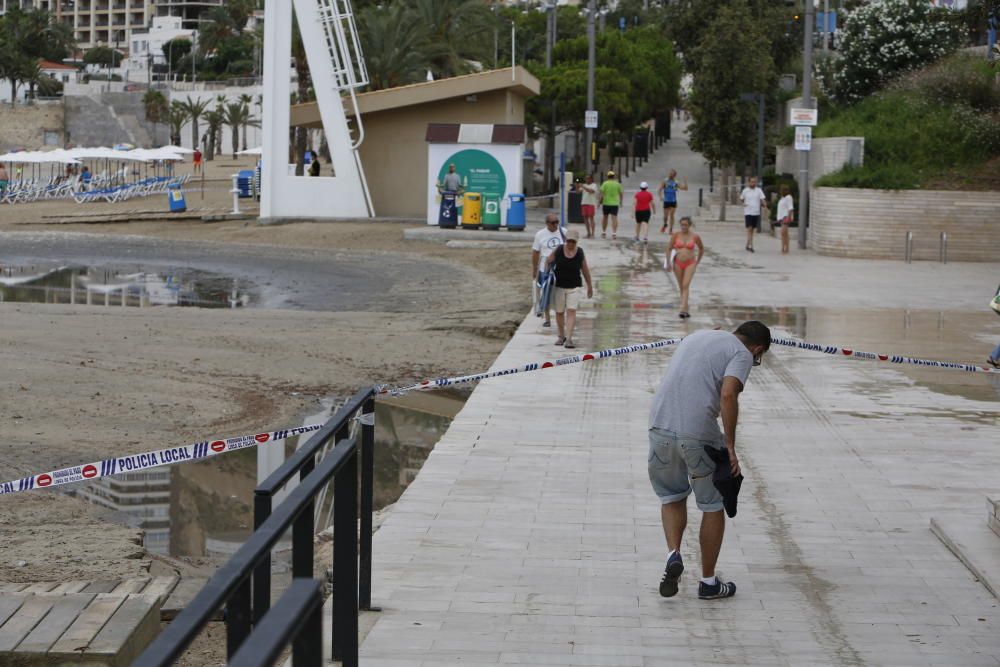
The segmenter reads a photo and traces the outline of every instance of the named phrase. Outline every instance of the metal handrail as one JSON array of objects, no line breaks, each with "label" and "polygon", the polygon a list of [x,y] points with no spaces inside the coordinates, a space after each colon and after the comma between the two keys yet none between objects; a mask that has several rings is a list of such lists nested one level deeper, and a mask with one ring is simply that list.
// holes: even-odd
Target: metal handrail
[{"label": "metal handrail", "polygon": [[229,662],[229,667],[261,667],[273,665],[281,655],[288,644],[292,643],[293,662],[296,667],[319,667],[322,663],[322,597],[319,582],[313,579],[295,579],[274,607],[263,619],[263,627],[250,636]]},{"label": "metal handrail", "polygon": [[[358,445],[355,439],[341,440],[323,461],[313,469],[277,508],[255,530],[244,545],[211,577],[199,593],[164,631],[148,646],[135,664],[151,667],[166,667],[176,661],[222,605],[226,605],[227,647],[229,657],[234,656],[251,632],[251,574],[289,527],[293,526],[293,577],[312,577],[313,535],[313,504],[316,494],[335,476],[334,561],[334,655],[342,658],[346,667],[357,665],[357,619],[358,599],[357,576],[357,461]],[[337,431],[336,424],[327,423],[329,433]],[[303,548],[309,552],[308,559],[303,557]],[[309,570],[302,568],[307,561]]]}]

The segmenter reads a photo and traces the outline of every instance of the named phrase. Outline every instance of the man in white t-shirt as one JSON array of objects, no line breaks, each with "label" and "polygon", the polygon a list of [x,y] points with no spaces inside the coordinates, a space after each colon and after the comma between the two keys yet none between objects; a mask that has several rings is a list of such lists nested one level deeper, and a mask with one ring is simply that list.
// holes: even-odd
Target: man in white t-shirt
[{"label": "man in white t-shirt", "polygon": [[[545,227],[536,233],[532,247],[532,276],[533,302],[537,304],[541,294],[539,280],[540,276],[545,270],[546,261],[555,249],[563,244],[565,237],[565,231],[559,227],[559,217],[551,212],[545,219]],[[551,327],[550,306],[544,313],[545,318],[543,326]]]},{"label": "man in white t-shirt", "polygon": [[757,177],[751,177],[747,186],[740,192],[740,199],[744,207],[745,224],[747,233],[746,251],[754,252],[753,243],[753,234],[755,229],[760,229],[761,213],[767,210],[766,196],[761,188],[757,187]]},{"label": "man in white t-shirt", "polygon": [[[668,550],[665,570],[659,589],[661,596],[670,598],[677,593],[679,580],[684,569],[680,549],[687,522],[687,498],[694,491],[698,508],[703,512],[700,534],[702,576],[698,593],[700,599],[726,598],[736,594],[736,585],[717,578],[715,570],[725,530],[725,511],[731,517],[736,515],[736,496],[741,474],[736,452],[736,431],[739,409],[739,398],[753,366],[758,365],[772,342],[769,328],[757,321],[743,322],[733,333],[719,330],[702,330],[685,337],[674,352],[662,381],[653,398],[649,421],[648,475],[653,489],[661,502],[661,517]],[[734,485],[719,487],[722,478],[728,478]],[[720,430],[718,421],[720,416],[724,428]]]}]

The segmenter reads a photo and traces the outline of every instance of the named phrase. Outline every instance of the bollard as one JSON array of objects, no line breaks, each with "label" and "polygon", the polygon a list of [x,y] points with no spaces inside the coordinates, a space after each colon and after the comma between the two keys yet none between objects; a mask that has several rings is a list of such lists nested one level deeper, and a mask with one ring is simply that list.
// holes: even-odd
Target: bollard
[{"label": "bollard", "polygon": [[239,189],[238,184],[239,174],[233,174],[232,179],[233,183],[231,192],[233,196],[233,210],[230,212],[235,215],[240,214],[239,203]]},{"label": "bollard", "polygon": [[947,232],[940,232],[940,238],[939,259],[942,264],[947,264],[947,252],[948,236]]},{"label": "bollard", "polygon": [[907,231],[905,236],[905,240],[904,259],[905,263],[911,263],[912,259],[913,237],[913,232]]},{"label": "bollard", "polygon": [[709,168],[709,178],[710,176],[709,191],[710,193],[714,193],[714,167],[710,163]]},{"label": "bollard", "polygon": [[698,192],[698,196],[699,208],[703,208],[703,188],[699,188]]}]

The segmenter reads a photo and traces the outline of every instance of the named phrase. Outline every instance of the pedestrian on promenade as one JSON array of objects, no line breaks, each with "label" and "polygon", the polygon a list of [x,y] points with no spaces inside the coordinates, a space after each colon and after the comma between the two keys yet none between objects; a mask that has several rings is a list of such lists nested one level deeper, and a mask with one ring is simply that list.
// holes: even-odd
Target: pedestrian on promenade
[{"label": "pedestrian on promenade", "polygon": [[612,239],[617,239],[618,218],[618,214],[624,192],[623,187],[620,182],[616,180],[616,174],[612,171],[607,172],[607,179],[600,185],[600,202],[602,206],[602,238],[606,238],[607,225],[609,216],[612,218]]},{"label": "pedestrian on promenade", "polygon": [[592,298],[593,294],[591,275],[583,250],[578,247],[579,235],[578,230],[573,229],[566,232],[564,244],[554,250],[546,262],[555,272],[555,287],[554,302],[559,335],[555,343],[558,346],[563,345],[567,348],[576,348],[573,338],[576,314],[581,298],[580,290],[585,279],[587,286],[587,299]]},{"label": "pedestrian on promenade", "polygon": [[682,190],[687,191],[688,187],[686,178],[682,184],[676,180],[677,174],[676,170],[671,169],[668,174],[667,178],[662,182],[658,190],[662,197],[663,203],[663,225],[660,232],[668,231],[671,236],[674,232],[674,228],[675,214],[678,202],[677,191]]},{"label": "pedestrian on promenade", "polygon": [[[995,368],[1000,368],[1000,345],[999,343],[992,353],[988,356],[988,363]],[[997,292],[990,305],[996,314],[1000,315],[1000,287],[998,287]]]},{"label": "pedestrian on promenade", "polygon": [[196,147],[193,154],[193,172],[196,174],[202,172],[202,152]]},{"label": "pedestrian on promenade", "polygon": [[762,189],[757,186],[757,177],[750,177],[748,187],[744,187],[740,194],[740,200],[743,204],[747,237],[746,251],[754,252],[753,243],[753,234],[755,230],[759,231],[762,211],[767,211],[766,196]]},{"label": "pedestrian on promenade", "polygon": [[690,317],[688,302],[691,282],[704,253],[703,243],[699,235],[691,231],[693,224],[690,217],[685,216],[680,219],[680,231],[673,235],[666,250],[668,257],[668,270],[672,270],[677,281],[680,297],[679,317],[685,319]]},{"label": "pedestrian on promenade", "polygon": [[643,244],[648,242],[648,224],[654,211],[653,196],[648,190],[648,183],[644,181],[640,185],[640,189],[634,196],[634,210],[636,225],[635,240],[639,241],[641,235]]},{"label": "pedestrian on promenade", "polygon": [[[533,303],[537,304],[541,296],[541,290],[547,271],[547,261],[555,249],[563,244],[565,237],[564,231],[560,228],[558,215],[550,213],[545,216],[545,227],[536,233],[532,247],[532,277]],[[542,326],[551,327],[550,309],[551,311],[551,302],[544,312],[545,321]]]},{"label": "pedestrian on promenade", "polygon": [[[661,597],[672,597],[677,593],[679,580],[684,569],[681,553],[682,538],[687,524],[687,498],[693,489],[698,507],[703,513],[699,537],[702,575],[698,590],[699,599],[728,598],[736,593],[736,585],[719,579],[715,570],[724,535],[726,503],[731,503],[730,517],[735,515],[735,498],[725,499],[713,482],[713,474],[730,474],[736,481],[742,478],[735,447],[740,395],[748,378],[751,367],[758,365],[772,342],[769,328],[757,321],[743,322],[733,333],[719,330],[702,330],[685,337],[675,351],[652,403],[649,424],[648,472],[653,489],[661,501],[661,519],[668,549],[665,571],[659,586]],[[723,431],[717,424],[721,412]],[[716,459],[721,461],[717,470]]]},{"label": "pedestrian on promenade", "polygon": [[594,182],[593,175],[588,174],[585,179],[585,183],[579,184],[578,189],[582,194],[581,205],[582,216],[585,224],[587,233],[586,238],[594,238],[596,224],[595,221],[596,208],[598,201],[598,186]]},{"label": "pedestrian on promenade", "polygon": [[310,163],[309,172],[309,177],[316,177],[320,176],[321,166],[317,155],[314,151],[312,154],[312,159]]},{"label": "pedestrian on promenade", "polygon": [[781,198],[778,203],[777,210],[777,219],[781,226],[781,252],[786,255],[789,251],[789,226],[792,221],[794,209],[794,203],[788,184],[781,184],[780,189]]}]

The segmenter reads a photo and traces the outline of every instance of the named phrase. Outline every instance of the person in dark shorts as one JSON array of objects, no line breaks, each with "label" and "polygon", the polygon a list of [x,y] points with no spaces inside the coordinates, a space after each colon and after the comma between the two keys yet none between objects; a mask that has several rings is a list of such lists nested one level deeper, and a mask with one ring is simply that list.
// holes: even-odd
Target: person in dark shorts
[{"label": "person in dark shorts", "polygon": [[[684,569],[680,548],[687,523],[687,498],[693,491],[703,516],[699,535],[702,575],[698,590],[699,599],[727,598],[735,594],[737,586],[718,577],[715,570],[725,531],[725,499],[712,480],[720,460],[729,464],[732,478],[742,475],[736,452],[736,434],[739,411],[739,399],[752,367],[758,365],[772,343],[769,328],[757,321],[743,322],[733,333],[719,330],[702,330],[685,337],[675,350],[661,383],[653,398],[649,422],[648,472],[651,485],[661,504],[661,519],[668,550],[665,571],[659,587],[660,596],[671,597],[678,592],[678,583]],[[718,428],[721,414],[723,429]]]},{"label": "person in dark shorts", "polygon": [[609,215],[611,217],[612,223],[612,239],[616,239],[617,235],[619,208],[621,204],[624,192],[623,186],[616,178],[614,171],[607,172],[607,179],[600,185],[600,202],[602,206],[602,232],[601,237],[606,239],[606,233]]},{"label": "person in dark shorts", "polygon": [[678,205],[678,197],[677,192],[680,190],[688,191],[688,187],[686,179],[681,183],[677,181],[677,170],[671,169],[668,174],[667,178],[662,182],[658,190],[661,194],[663,199],[663,225],[661,228],[661,233],[666,232],[673,236],[674,230],[675,213]]},{"label": "person in dark shorts", "polygon": [[759,230],[762,212],[766,212],[768,209],[765,192],[757,184],[757,177],[751,177],[746,187],[740,192],[740,200],[743,204],[747,237],[746,251],[754,252],[753,243],[753,234],[755,230]]},{"label": "person in dark shorts", "polygon": [[573,340],[576,312],[579,306],[583,281],[587,284],[587,299],[593,298],[592,281],[590,271],[583,250],[578,247],[579,235],[578,230],[573,229],[566,232],[564,244],[556,248],[548,258],[545,266],[555,270],[555,281],[554,304],[559,335],[554,344],[568,348],[576,348]]},{"label": "person in dark shorts", "polygon": [[641,235],[643,243],[648,243],[648,224],[654,211],[653,196],[648,190],[648,183],[644,181],[640,185],[640,189],[634,196],[634,209],[636,224],[635,241],[639,241]]}]

